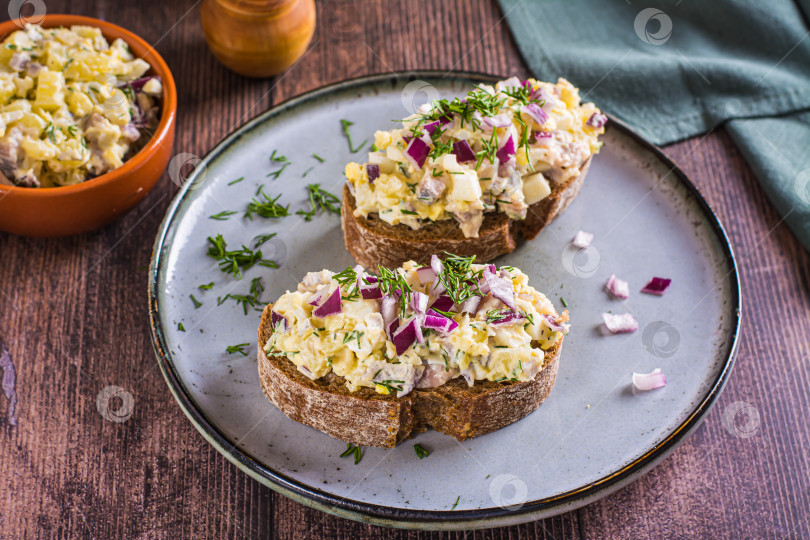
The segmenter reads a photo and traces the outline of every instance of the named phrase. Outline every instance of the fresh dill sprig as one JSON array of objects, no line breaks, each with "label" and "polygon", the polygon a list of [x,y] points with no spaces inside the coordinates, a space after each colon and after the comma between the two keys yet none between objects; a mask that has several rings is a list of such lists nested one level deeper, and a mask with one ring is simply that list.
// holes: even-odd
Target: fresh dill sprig
[{"label": "fresh dill sprig", "polygon": [[446,257],[444,261],[442,272],[438,276],[440,282],[447,289],[446,293],[451,297],[455,304],[460,304],[474,296],[483,296],[478,285],[478,282],[482,274],[482,270],[472,271],[471,267],[475,259],[475,255],[468,257],[464,257],[455,255],[445,252]]},{"label": "fresh dill sprig", "polygon": [[378,274],[379,272],[378,282],[380,290],[386,295],[390,295],[397,291],[399,292],[400,316],[404,317],[407,306],[410,300],[410,293],[413,292],[411,285],[406,280],[404,275],[395,270],[393,271],[382,266],[378,266]]},{"label": "fresh dill sprig", "polygon": [[345,119],[340,120],[342,127],[343,133],[347,139],[349,147],[351,153],[356,153],[364,147],[368,140],[366,139],[356,147],[353,145],[351,133],[349,128],[355,123]]},{"label": "fresh dill sprig", "polygon": [[222,212],[212,215],[209,216],[210,219],[213,219],[222,221],[226,220],[231,216],[236,214],[238,212],[234,211],[222,211]]},{"label": "fresh dill sprig", "polygon": [[289,205],[285,206],[277,203],[281,195],[272,198],[265,193],[261,186],[257,193],[258,198],[254,198],[248,205],[244,216],[252,221],[254,213],[264,218],[277,218],[284,217],[289,215]]},{"label": "fresh dill sprig", "polygon": [[277,154],[277,150],[274,149],[269,159],[273,162],[281,162],[279,163],[289,162],[288,158],[284,155]]},{"label": "fresh dill sprig", "polygon": [[268,233],[270,234],[265,234],[254,236],[254,247],[256,248],[260,246],[277,235],[277,233]]},{"label": "fresh dill sprig", "polygon": [[244,348],[249,346],[249,343],[242,343],[240,344],[227,346],[225,351],[229,354],[233,354],[236,353],[240,354],[244,356],[248,356],[247,352],[244,351]]},{"label": "fresh dill sprig", "polygon": [[241,269],[247,270],[256,264],[267,267],[274,268],[278,268],[278,264],[272,260],[264,259],[260,250],[255,251],[243,245],[240,250],[228,250],[226,241],[220,233],[215,237],[208,237],[209,246],[207,254],[217,260],[220,268],[223,272],[235,275],[240,280],[242,276]]},{"label": "fresh dill sprig", "polygon": [[359,463],[362,457],[362,449],[360,446],[356,446],[350,443],[347,443],[347,447],[345,451],[340,455],[341,458],[346,457],[352,455],[354,456],[354,461],[355,465]]},{"label": "fresh dill sprig", "polygon": [[248,294],[228,294],[217,302],[220,305],[229,299],[233,300],[238,304],[242,306],[245,315],[247,315],[250,308],[255,308],[261,304],[260,295],[265,290],[261,278],[254,278],[251,282],[250,289]]},{"label": "fresh dill sprig", "polygon": [[308,194],[311,209],[308,211],[302,209],[297,211],[296,214],[304,216],[306,221],[311,221],[319,210],[329,213],[340,214],[340,199],[331,193],[321,188],[319,184],[310,184],[306,186]]}]

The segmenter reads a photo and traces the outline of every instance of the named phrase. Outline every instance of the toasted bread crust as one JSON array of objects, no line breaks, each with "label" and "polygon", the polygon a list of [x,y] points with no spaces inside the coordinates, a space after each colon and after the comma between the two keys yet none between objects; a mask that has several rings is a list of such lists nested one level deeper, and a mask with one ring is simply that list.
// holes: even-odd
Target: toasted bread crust
[{"label": "toasted bread crust", "polygon": [[289,418],[312,427],[342,441],[362,446],[391,447],[429,427],[462,440],[489,433],[517,421],[537,409],[548,396],[555,381],[563,339],[547,352],[545,365],[532,381],[507,383],[479,381],[470,388],[463,379],[457,378],[440,387],[415,390],[401,398],[391,395],[383,395],[370,388],[362,388],[353,393],[349,391],[342,376],[330,375],[314,381],[299,372],[294,364],[283,356],[268,357],[262,349],[271,335],[271,304],[264,308],[258,332],[258,370],[262,388],[267,398]]},{"label": "toasted bread crust", "polygon": [[355,216],[356,202],[347,185],[344,184],[341,211],[345,245],[357,262],[367,268],[376,268],[378,264],[387,267],[397,267],[409,260],[427,264],[432,254],[444,251],[463,256],[477,255],[477,262],[488,262],[501,255],[513,251],[519,240],[531,240],[549,223],[567,208],[579,192],[591,162],[589,157],[583,164],[579,174],[560,184],[552,183],[550,195],[529,207],[525,220],[511,220],[504,213],[496,212],[486,213],[477,238],[465,238],[455,219],[435,222],[414,230],[405,225],[390,225],[372,214],[367,217]]}]

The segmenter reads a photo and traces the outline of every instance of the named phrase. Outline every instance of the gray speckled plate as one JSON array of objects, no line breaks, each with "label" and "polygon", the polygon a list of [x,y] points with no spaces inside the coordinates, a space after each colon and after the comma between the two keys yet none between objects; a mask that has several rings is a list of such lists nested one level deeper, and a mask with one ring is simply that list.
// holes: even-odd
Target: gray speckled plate
[{"label": "gray speckled plate", "polygon": [[[247,293],[251,279],[262,276],[266,289],[261,299],[269,302],[295,286],[307,270],[342,269],[354,262],[344,248],[338,216],[322,214],[309,223],[295,215],[278,220],[244,219],[242,213],[260,183],[294,211],[307,205],[305,183],[317,182],[339,195],[346,161],[362,160],[364,153],[350,154],[338,120],[350,118],[356,143],[407,114],[406,108],[419,98],[464,94],[474,82],[494,80],[482,75],[419,72],[405,76],[382,75],[340,83],[295,98],[257,117],[225,139],[198,165],[172,203],[155,242],[149,292],[154,344],[159,362],[170,389],[191,421],[220,452],[255,479],[304,504],[349,518],[385,525],[433,529],[483,528],[529,521],[582,506],[636,479],[677,446],[695,428],[722,389],[732,366],[740,319],[740,295],[735,260],[721,225],[688,179],[654,147],[615,121],[608,125],[603,151],[595,158],[581,194],[568,210],[536,238],[497,262],[521,268],[559,306],[564,296],[571,314],[572,330],[565,342],[556,386],[539,411],[497,432],[461,443],[431,430],[391,450],[366,448],[360,464],[339,457],[346,444],[286,418],[264,398],[257,378],[256,337],[259,311],[247,313],[230,299],[218,307],[216,299],[230,293]],[[221,272],[206,252],[206,238],[221,232],[230,245],[249,244],[254,236],[274,232],[279,235],[263,246],[264,255],[282,264],[277,270],[254,266],[240,282]],[[602,312],[633,312],[642,327],[634,334],[604,336],[600,330]],[[664,370],[669,385],[651,392],[633,391],[631,372],[648,372],[656,368]],[[631,295],[628,301],[611,300],[602,287],[611,272],[630,282]],[[663,298],[638,293],[651,276],[671,277],[674,282]],[[580,252],[568,243],[579,228],[596,234],[592,247]],[[273,149],[290,158],[291,165],[275,180],[265,175],[280,168],[268,159]],[[250,342],[247,356],[225,353],[226,346]],[[224,221],[209,219],[210,215],[229,210],[240,212]],[[412,445],[418,442],[432,453],[418,460]],[[214,281],[212,290],[199,290],[197,286]],[[311,156],[315,152],[326,160],[322,164]],[[196,309],[189,294],[203,303]]]}]

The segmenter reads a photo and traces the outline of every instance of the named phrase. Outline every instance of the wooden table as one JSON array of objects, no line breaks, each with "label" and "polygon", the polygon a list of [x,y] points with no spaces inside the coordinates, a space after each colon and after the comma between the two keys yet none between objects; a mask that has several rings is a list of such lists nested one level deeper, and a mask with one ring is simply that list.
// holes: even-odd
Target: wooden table
[{"label": "wooden table", "polygon": [[[156,230],[177,187],[166,178],[136,209],[112,226],[77,237],[55,240],[29,239],[0,234],[0,289],[4,308],[0,313],[0,330],[16,369],[17,426],[8,421],[9,402],[0,396],[0,537],[89,537],[164,538],[199,537],[460,538],[468,535],[415,533],[369,526],[326,515],[286,499],[246,476],[208,445],[180,411],[161,377],[150,343],[146,295],[146,271]],[[741,268],[745,315],[737,363],[724,393],[701,427],[683,446],[645,477],[601,501],[557,517],[510,528],[470,533],[475,538],[519,538],[808,537],[810,533],[810,432],[807,412],[810,407],[810,259],[771,205],[722,128],[703,138],[689,140],[664,149],[694,180],[727,227]],[[276,103],[321,85],[364,74],[417,69],[471,70],[523,76],[528,74],[498,7],[491,1],[433,0],[351,2],[336,0],[319,2],[319,20],[311,49],[297,66],[276,80],[248,80],[225,70],[208,51],[199,24],[199,6],[189,1],[47,0],[47,11],[83,14],[107,19],[131,29],[153,44],[169,63],[177,81],[180,105],[176,151],[202,155],[234,128]],[[96,408],[97,395],[107,385],[120,385],[134,396],[134,412],[126,423],[107,422]],[[744,432],[722,421],[741,407]]]}]

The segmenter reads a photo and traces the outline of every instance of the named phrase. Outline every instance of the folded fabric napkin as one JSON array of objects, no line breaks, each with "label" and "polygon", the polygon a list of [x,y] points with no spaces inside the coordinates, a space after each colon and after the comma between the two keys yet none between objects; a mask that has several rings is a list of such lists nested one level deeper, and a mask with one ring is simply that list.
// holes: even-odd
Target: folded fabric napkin
[{"label": "folded fabric napkin", "polygon": [[715,0],[708,2],[681,0],[640,2],[636,0],[498,0],[523,55],[536,77],[550,81],[562,75],[580,88],[582,97],[626,122],[644,136],[660,145],[707,132],[723,124],[752,168],[771,201],[806,248],[810,251],[810,24],[810,0]]}]

